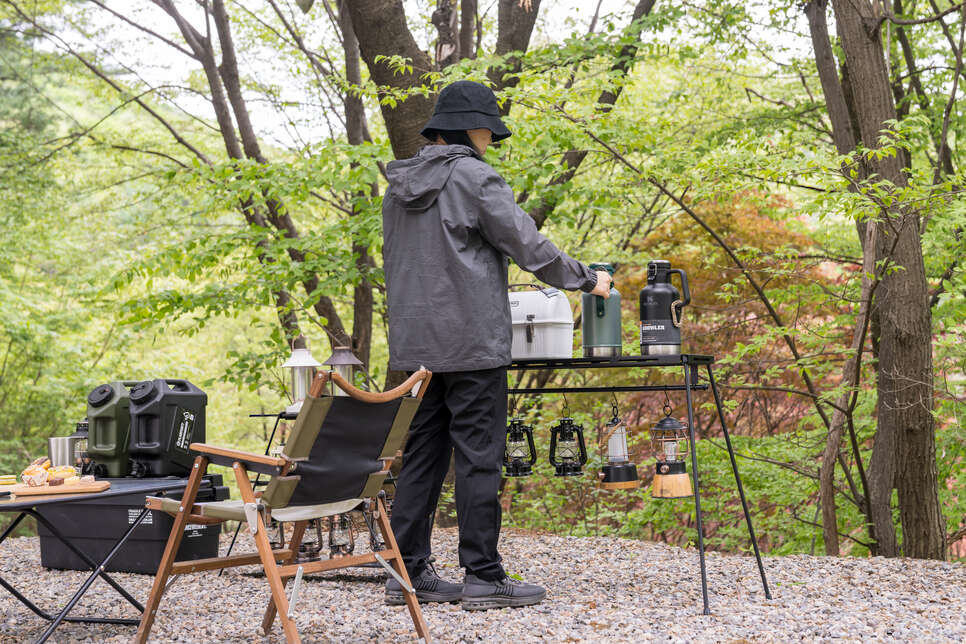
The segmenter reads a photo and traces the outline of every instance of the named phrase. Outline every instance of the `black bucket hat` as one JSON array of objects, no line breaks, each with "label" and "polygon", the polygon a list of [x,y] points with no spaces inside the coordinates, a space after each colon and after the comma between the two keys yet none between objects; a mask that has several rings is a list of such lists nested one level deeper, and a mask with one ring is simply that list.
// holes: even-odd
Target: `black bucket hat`
[{"label": "black bucket hat", "polygon": [[420,133],[427,138],[432,138],[433,132],[441,130],[466,130],[480,128],[488,128],[492,133],[492,138],[494,142],[508,138],[512,134],[502,122],[495,95],[491,89],[479,83],[465,80],[455,82],[443,88],[438,97],[433,114]]}]

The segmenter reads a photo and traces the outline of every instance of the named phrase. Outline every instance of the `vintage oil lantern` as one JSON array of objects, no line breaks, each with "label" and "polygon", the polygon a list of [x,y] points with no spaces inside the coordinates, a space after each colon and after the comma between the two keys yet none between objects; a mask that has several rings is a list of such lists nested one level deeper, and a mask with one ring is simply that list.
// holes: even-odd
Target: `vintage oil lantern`
[{"label": "vintage oil lantern", "polygon": [[620,418],[617,405],[613,404],[612,417],[605,426],[600,438],[601,449],[606,442],[606,462],[601,466],[600,479],[600,487],[604,489],[632,489],[640,486],[640,482],[635,465],[629,461],[625,422]]},{"label": "vintage oil lantern", "polygon": [[355,548],[354,535],[349,513],[345,513],[330,517],[329,541],[330,553],[330,558],[334,559],[351,555]]},{"label": "vintage oil lantern", "polygon": [[293,343],[294,348],[292,354],[282,367],[291,369],[291,388],[292,404],[285,409],[283,416],[293,418],[297,416],[308,393],[316,368],[322,365],[312,356],[307,346],[304,336],[299,336]]},{"label": "vintage oil lantern", "polygon": [[536,460],[536,453],[534,443],[532,426],[525,424],[523,418],[512,418],[507,428],[505,443],[505,450],[503,462],[506,477],[523,477],[532,475],[532,467]]},{"label": "vintage oil lantern", "polygon": [[687,427],[671,416],[671,406],[664,406],[665,417],[659,420],[650,430],[652,443],[655,447],[658,454],[656,468],[652,486],[652,498],[678,498],[689,497],[693,494],[690,478],[686,471],[685,458],[689,451],[689,439]]},{"label": "vintage oil lantern", "polygon": [[587,458],[582,426],[575,424],[572,418],[566,417],[561,419],[551,430],[551,437],[549,461],[555,468],[555,476],[580,476],[582,472],[582,466],[586,464]]}]

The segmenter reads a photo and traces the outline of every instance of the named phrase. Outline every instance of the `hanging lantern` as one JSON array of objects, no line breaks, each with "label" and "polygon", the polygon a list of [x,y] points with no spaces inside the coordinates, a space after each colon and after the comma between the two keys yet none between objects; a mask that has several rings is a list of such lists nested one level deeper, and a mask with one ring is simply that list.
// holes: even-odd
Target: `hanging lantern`
[{"label": "hanging lantern", "polygon": [[635,465],[629,461],[626,433],[626,425],[619,416],[616,403],[613,407],[613,418],[606,424],[601,436],[601,444],[606,441],[607,445],[606,462],[601,466],[600,479],[600,487],[604,489],[631,489],[639,487],[640,483]]},{"label": "hanging lantern", "polygon": [[315,369],[321,365],[312,355],[307,347],[298,347],[306,344],[305,336],[299,336],[292,344],[299,348],[294,348],[292,354],[282,367],[291,369],[291,388],[292,404],[287,407],[283,415],[287,417],[293,417],[297,416],[308,393],[310,385],[315,373]]},{"label": "hanging lantern", "polygon": [[[363,364],[352,352],[348,346],[338,346],[333,349],[333,353],[323,364],[328,366],[350,384],[354,384],[354,368]],[[348,394],[343,391],[333,383],[330,382],[330,393],[333,395],[347,396]]]},{"label": "hanging lantern", "polygon": [[670,416],[671,410],[670,406],[664,406],[665,417],[656,423],[650,431],[652,443],[658,453],[655,475],[652,486],[652,498],[680,498],[693,496],[690,478],[686,471],[685,458],[689,451],[689,438],[686,426]]},{"label": "hanging lantern", "polygon": [[334,559],[344,557],[350,555],[354,550],[354,537],[349,514],[342,514],[330,517],[329,543],[330,551],[330,558]]},{"label": "hanging lantern", "polygon": [[587,457],[582,427],[573,423],[573,418],[562,418],[551,430],[550,454],[549,459],[551,464],[555,466],[555,476],[580,476],[582,472],[582,467],[587,461]]},{"label": "hanging lantern", "polygon": [[532,475],[532,466],[536,461],[536,453],[534,443],[532,426],[525,424],[522,418],[513,418],[507,428],[505,443],[505,450],[503,462],[506,477],[523,477]]}]

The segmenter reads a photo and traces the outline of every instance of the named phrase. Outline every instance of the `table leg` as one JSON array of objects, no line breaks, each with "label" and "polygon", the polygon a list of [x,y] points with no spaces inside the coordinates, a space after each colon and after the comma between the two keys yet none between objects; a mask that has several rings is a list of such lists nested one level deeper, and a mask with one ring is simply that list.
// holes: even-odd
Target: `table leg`
[{"label": "table leg", "polygon": [[765,595],[767,599],[772,599],[768,586],[764,569],[747,503],[739,473],[735,455],[723,413],[721,401],[710,363],[707,367],[709,379],[715,402],[718,416],[724,435],[744,514],[762,582]]},{"label": "table leg", "polygon": [[[0,585],[34,613],[47,621],[52,621],[56,618],[37,606],[8,582],[0,577]],[[130,619],[89,617],[64,617],[62,621],[86,623],[104,623],[130,625],[138,624],[138,620]],[[6,540],[21,521],[28,515],[27,511],[22,511],[0,537],[0,543]],[[57,538],[64,542],[63,536],[55,533]],[[97,567],[91,563],[92,569]],[[65,542],[68,546],[73,545]]]},{"label": "table leg", "polygon": [[[126,598],[143,612],[143,607],[121,587],[107,576],[104,571],[106,566],[126,542],[133,532],[141,523],[150,510],[144,508],[121,538],[117,542],[108,554],[100,564],[93,564],[93,572],[77,591],[64,608],[51,623],[35,644],[41,644],[48,639],[76,604],[98,577],[102,576]],[[48,529],[53,527],[44,520]],[[131,623],[138,623],[132,619]]]},{"label": "table leg", "polygon": [[703,540],[703,526],[699,487],[699,477],[697,457],[697,449],[694,430],[694,419],[692,395],[692,375],[691,370],[697,368],[685,363],[685,386],[688,421],[688,427],[691,451],[692,470],[696,516],[699,557],[703,600],[703,614],[710,615],[704,545]]},{"label": "table leg", "polygon": [[[32,516],[46,527],[53,535],[87,564],[92,570],[97,571],[99,567],[103,568],[104,564],[116,554],[116,550],[128,539],[130,535],[144,518],[140,516],[132,525],[103,562],[99,565],[89,556],[64,537],[56,527],[44,517],[34,510],[25,510]],[[100,576],[140,612],[144,609],[143,605],[139,602],[108,574],[101,569]]]}]

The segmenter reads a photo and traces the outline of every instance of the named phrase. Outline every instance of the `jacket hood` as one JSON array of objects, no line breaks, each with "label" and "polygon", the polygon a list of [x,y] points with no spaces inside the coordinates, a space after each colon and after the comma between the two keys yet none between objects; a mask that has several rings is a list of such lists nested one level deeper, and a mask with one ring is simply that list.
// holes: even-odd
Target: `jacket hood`
[{"label": "jacket hood", "polygon": [[465,157],[481,158],[475,151],[465,145],[426,145],[413,158],[390,162],[387,166],[387,177],[389,184],[389,189],[406,211],[413,213],[421,212],[431,207],[446,184],[458,160]]}]

